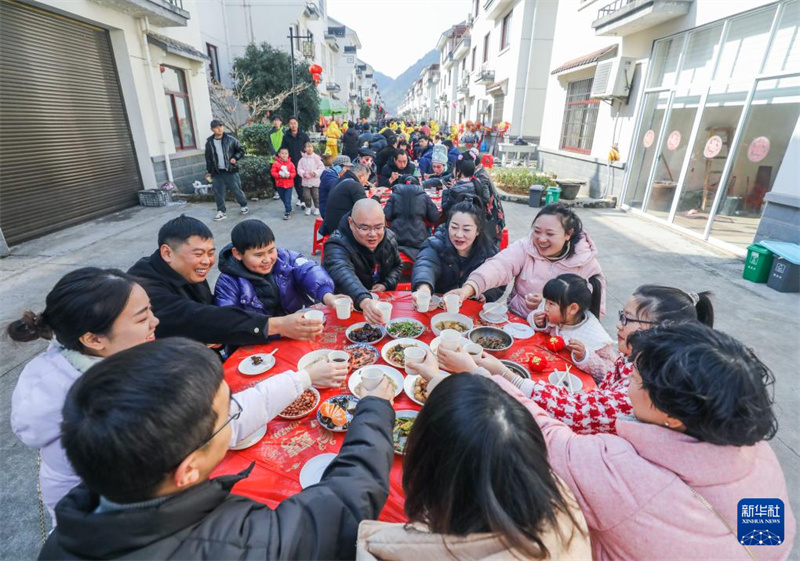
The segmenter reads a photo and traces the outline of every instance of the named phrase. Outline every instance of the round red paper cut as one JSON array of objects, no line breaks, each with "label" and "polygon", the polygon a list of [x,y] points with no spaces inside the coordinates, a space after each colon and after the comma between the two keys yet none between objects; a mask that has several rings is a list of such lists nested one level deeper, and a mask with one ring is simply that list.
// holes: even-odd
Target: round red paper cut
[{"label": "round red paper cut", "polygon": [[667,144],[667,148],[671,151],[675,150],[679,147],[681,140],[681,133],[676,130],[671,133],[668,138]]},{"label": "round red paper cut", "polygon": [[651,129],[644,134],[643,141],[643,146],[646,148],[650,148],[652,145],[654,141],[655,137],[655,132]]},{"label": "round red paper cut", "polygon": [[762,136],[754,139],[750,144],[748,150],[748,159],[752,162],[756,163],[761,161],[766,158],[770,150],[771,145],[770,140],[766,137]]}]

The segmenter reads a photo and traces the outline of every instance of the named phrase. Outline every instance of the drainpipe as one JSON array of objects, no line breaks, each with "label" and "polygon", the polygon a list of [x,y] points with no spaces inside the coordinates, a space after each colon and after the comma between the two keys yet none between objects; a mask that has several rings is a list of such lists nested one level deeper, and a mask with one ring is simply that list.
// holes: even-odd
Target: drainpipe
[{"label": "drainpipe", "polygon": [[142,49],[146,64],[146,75],[150,87],[151,99],[155,113],[156,127],[158,135],[158,141],[161,148],[164,159],[167,176],[169,182],[174,184],[174,180],[166,142],[161,124],[160,115],[158,108],[158,95],[164,91],[158,92],[152,76],[152,70],[153,66],[150,54],[147,38],[147,33],[149,29],[149,24],[147,15],[139,19],[140,24]]}]

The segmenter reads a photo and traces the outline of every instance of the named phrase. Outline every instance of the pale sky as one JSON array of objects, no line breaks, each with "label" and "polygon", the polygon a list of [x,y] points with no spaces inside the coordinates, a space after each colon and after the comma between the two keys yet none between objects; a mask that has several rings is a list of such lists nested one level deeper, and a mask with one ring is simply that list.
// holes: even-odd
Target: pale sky
[{"label": "pale sky", "polygon": [[362,44],[357,57],[373,66],[375,70],[395,78],[435,46],[442,32],[449,27],[465,20],[470,10],[471,0],[327,0],[327,11],[330,16],[356,31]]}]

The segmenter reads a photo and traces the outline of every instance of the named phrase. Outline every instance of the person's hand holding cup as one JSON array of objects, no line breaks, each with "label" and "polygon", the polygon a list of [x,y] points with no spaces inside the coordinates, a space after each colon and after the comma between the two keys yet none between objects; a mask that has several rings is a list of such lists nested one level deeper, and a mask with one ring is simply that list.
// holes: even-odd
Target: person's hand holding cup
[{"label": "person's hand holding cup", "polygon": [[387,324],[390,321],[392,312],[393,305],[389,302],[381,301],[376,304],[376,309],[380,312],[381,316],[381,320],[383,324]]},{"label": "person's hand holding cup", "polygon": [[459,331],[452,329],[446,329],[440,332],[440,343],[439,347],[448,350],[453,351],[457,350],[461,342],[462,336]]},{"label": "person's hand holding cup", "polygon": [[452,313],[454,314],[459,313],[461,305],[461,298],[459,294],[453,293],[448,293],[444,298],[446,309],[448,313]]}]

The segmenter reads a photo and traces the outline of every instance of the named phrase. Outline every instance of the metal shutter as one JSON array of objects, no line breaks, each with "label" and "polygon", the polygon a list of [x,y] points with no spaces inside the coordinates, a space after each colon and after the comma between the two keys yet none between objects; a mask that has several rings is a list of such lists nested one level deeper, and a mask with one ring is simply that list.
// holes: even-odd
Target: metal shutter
[{"label": "metal shutter", "polygon": [[0,227],[10,245],[134,205],[142,183],[107,31],[15,2],[1,0],[0,5],[0,180]]}]

